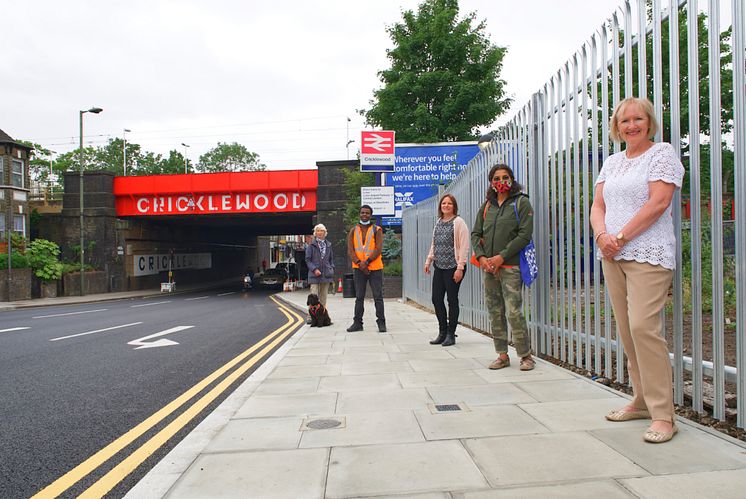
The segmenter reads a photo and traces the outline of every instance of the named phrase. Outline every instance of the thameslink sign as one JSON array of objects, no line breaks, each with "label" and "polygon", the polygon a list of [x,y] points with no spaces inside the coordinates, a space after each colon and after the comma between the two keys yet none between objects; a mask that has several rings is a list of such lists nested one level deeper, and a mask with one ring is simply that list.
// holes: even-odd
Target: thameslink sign
[{"label": "thameslink sign", "polygon": [[317,171],[312,170],[232,172],[209,174],[166,175],[130,177],[115,177],[114,182],[114,193],[116,197],[116,216],[191,215],[247,213],[292,212],[316,212],[316,193],[318,182]]}]

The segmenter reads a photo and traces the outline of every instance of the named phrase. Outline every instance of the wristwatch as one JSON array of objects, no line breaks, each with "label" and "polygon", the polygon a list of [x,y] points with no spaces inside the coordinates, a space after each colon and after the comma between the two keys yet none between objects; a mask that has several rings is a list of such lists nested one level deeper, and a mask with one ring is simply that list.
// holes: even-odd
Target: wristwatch
[{"label": "wristwatch", "polygon": [[616,237],[617,243],[621,246],[623,246],[626,242],[626,241],[622,232],[621,232],[616,235]]}]

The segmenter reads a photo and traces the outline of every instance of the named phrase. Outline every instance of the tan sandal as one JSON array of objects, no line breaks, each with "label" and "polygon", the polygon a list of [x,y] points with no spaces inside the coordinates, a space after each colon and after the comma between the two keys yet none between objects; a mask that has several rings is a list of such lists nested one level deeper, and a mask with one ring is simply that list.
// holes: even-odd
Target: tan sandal
[{"label": "tan sandal", "polygon": [[500,356],[498,358],[489,365],[489,369],[494,370],[498,370],[509,366],[510,365],[510,361],[509,357],[504,357],[504,358]]},{"label": "tan sandal", "polygon": [[608,413],[605,417],[607,420],[615,422],[621,422],[639,419],[650,419],[650,414],[648,410],[627,410],[623,409],[615,410]]},{"label": "tan sandal", "polygon": [[534,369],[535,367],[535,362],[531,356],[525,356],[527,357],[522,357],[520,361],[520,370],[523,371],[529,371]]},{"label": "tan sandal", "polygon": [[673,423],[671,431],[667,432],[662,432],[654,430],[648,428],[644,434],[644,441],[651,443],[662,443],[670,441],[677,432],[678,434],[678,427]]}]

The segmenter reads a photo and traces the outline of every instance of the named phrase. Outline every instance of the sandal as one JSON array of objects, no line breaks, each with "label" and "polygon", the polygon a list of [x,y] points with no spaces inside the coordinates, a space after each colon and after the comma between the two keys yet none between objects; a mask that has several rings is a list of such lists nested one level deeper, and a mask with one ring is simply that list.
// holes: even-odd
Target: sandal
[{"label": "sandal", "polygon": [[673,424],[670,432],[662,432],[654,430],[648,428],[644,434],[644,441],[651,443],[662,443],[670,441],[677,432],[678,434],[678,427],[674,424]]},{"label": "sandal", "polygon": [[522,357],[520,363],[520,370],[523,371],[529,371],[534,369],[535,367],[535,362],[531,356],[525,356],[527,357]]},{"label": "sandal", "polygon": [[636,409],[632,410],[628,410],[625,408],[615,410],[608,413],[605,417],[607,420],[615,422],[621,422],[633,420],[638,419],[650,419],[650,414],[648,410],[640,410]]},{"label": "sandal", "polygon": [[487,367],[492,370],[498,370],[509,366],[510,364],[510,360],[508,356],[504,357],[500,356]]}]

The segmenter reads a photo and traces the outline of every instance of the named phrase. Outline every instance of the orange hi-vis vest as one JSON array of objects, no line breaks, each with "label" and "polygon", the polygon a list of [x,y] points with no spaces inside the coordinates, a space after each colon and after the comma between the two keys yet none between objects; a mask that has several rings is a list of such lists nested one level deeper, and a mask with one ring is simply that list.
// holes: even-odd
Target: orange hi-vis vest
[{"label": "orange hi-vis vest", "polygon": [[[371,225],[370,229],[368,229],[365,240],[363,241],[362,231],[359,225],[356,223],[354,230],[354,238],[353,243],[356,256],[359,261],[363,261],[368,259],[375,249],[375,233],[381,230],[381,228],[375,225]],[[379,255],[376,259],[370,262],[367,267],[370,271],[383,269],[382,255]],[[354,262],[352,262],[352,268],[359,268],[359,266]]]}]

